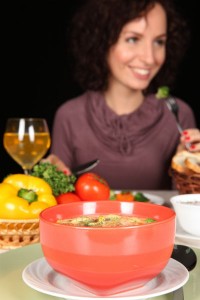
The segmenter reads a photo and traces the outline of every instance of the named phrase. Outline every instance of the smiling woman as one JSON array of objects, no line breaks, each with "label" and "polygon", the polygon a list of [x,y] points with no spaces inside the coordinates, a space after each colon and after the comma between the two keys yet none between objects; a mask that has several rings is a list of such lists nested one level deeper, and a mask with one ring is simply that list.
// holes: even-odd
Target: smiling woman
[{"label": "smiling woman", "polygon": [[[12,52],[6,62],[6,70],[9,70],[9,76],[5,76],[9,86],[4,93],[4,109],[1,115],[1,122],[0,127],[2,132],[4,131],[6,119],[12,116],[30,116],[30,104],[31,106],[31,116],[46,117],[50,129],[52,128],[54,112],[63,102],[79,95],[85,89],[79,82],[74,80],[74,62],[68,50],[70,49],[69,36],[69,23],[75,11],[86,3],[86,0],[62,1],[51,0],[53,1],[31,2],[18,1],[16,5],[14,3],[8,7],[6,19],[12,30],[8,31],[8,39],[5,44],[7,54],[12,48]],[[193,67],[197,62],[197,53],[199,53],[197,38],[196,14],[198,10],[197,7],[197,0],[192,0],[188,2],[179,0],[175,0],[179,10],[184,13],[184,18],[189,20],[189,26],[192,30],[192,37],[187,54],[182,64],[173,89],[174,94],[185,100],[193,109],[199,126],[200,120],[198,106],[198,102],[195,102],[198,84],[197,77],[193,76],[191,81],[191,74],[193,74]],[[1,166],[0,175],[2,179],[8,174],[22,171],[9,157],[1,145]],[[99,57],[96,52],[102,49],[100,45],[104,46],[104,41],[111,24],[102,28],[101,41],[96,48],[96,51],[93,56]],[[92,42],[94,34],[93,25],[91,25],[90,42]],[[108,19],[112,18],[108,9]],[[78,38],[84,42],[84,36],[82,40],[80,33]],[[102,61],[98,61],[98,65],[104,65]],[[94,73],[89,72],[89,78]],[[117,21],[121,20],[120,13]],[[80,160],[85,163],[86,158]],[[92,13],[95,19],[96,14]],[[96,30],[95,35],[100,31]],[[90,54],[84,57],[91,57]],[[103,75],[106,77],[107,73]],[[185,30],[184,35],[185,40]]]},{"label": "smiling woman", "polygon": [[[176,99],[179,106],[179,117],[181,125],[187,134],[180,135],[176,127],[174,116],[169,112],[164,99],[158,100],[156,96],[157,89],[161,86],[172,88],[174,77],[181,59],[187,47],[188,35],[187,25],[177,12],[172,0],[126,0],[104,0],[100,2],[88,0],[73,18],[70,30],[70,48],[72,52],[75,79],[86,92],[62,104],[56,111],[53,125],[51,154],[56,155],[64,164],[63,169],[73,169],[79,164],[98,158],[101,162],[94,168],[94,172],[105,178],[112,189],[128,189],[135,190],[168,189],[172,188],[171,179],[168,174],[171,158],[180,146],[184,149],[188,136],[192,146],[189,151],[196,152],[200,147],[200,134],[196,127],[194,115],[190,107],[182,99]],[[184,31],[184,40],[181,36]],[[48,158],[51,163],[52,156]]]},{"label": "smiling woman", "polygon": [[130,100],[128,96],[125,103],[124,101],[113,102],[111,94],[116,85],[117,80],[121,85],[129,87],[133,90],[138,91],[146,89],[148,87],[152,80],[161,68],[165,61],[166,53],[167,27],[166,12],[160,4],[156,4],[154,8],[150,10],[148,14],[143,17],[137,18],[124,25],[117,41],[109,50],[107,61],[112,75],[109,79],[109,89],[106,90],[105,94],[105,98],[110,108],[117,112],[120,115],[134,111],[143,103],[143,95],[139,92],[135,93],[134,98],[132,94],[130,94],[131,98]]}]

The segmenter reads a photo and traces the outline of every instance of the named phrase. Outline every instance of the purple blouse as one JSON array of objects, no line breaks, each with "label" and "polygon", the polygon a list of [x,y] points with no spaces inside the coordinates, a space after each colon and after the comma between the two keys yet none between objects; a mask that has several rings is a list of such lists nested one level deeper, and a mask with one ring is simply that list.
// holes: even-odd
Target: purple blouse
[{"label": "purple blouse", "polygon": [[[55,115],[52,134],[52,141],[51,152],[58,156],[71,168],[91,160],[98,158],[100,162],[92,171],[106,179],[112,189],[154,190],[171,189],[171,178],[169,175],[169,170],[171,159],[174,154],[179,143],[180,135],[177,129],[174,116],[167,107],[165,101],[156,99],[154,95],[149,95],[138,109],[132,113],[119,116],[108,107],[101,93],[89,91],[78,97],[66,102],[59,107]],[[179,107],[179,117],[181,125],[184,129],[196,127],[194,115],[191,109],[186,103],[179,99],[177,99]]]}]

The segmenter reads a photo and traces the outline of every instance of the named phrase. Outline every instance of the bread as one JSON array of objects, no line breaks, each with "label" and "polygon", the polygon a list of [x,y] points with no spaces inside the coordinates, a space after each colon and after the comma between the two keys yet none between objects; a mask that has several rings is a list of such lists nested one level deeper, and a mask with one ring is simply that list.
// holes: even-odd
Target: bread
[{"label": "bread", "polygon": [[185,159],[185,164],[188,169],[191,170],[196,173],[200,173],[200,155],[199,157],[197,156],[195,157],[189,157]]},{"label": "bread", "polygon": [[178,152],[172,159],[171,164],[172,169],[176,170],[177,172],[187,174],[187,175],[191,174],[195,172],[200,173],[200,153],[192,153],[188,151],[185,150],[185,151]]}]

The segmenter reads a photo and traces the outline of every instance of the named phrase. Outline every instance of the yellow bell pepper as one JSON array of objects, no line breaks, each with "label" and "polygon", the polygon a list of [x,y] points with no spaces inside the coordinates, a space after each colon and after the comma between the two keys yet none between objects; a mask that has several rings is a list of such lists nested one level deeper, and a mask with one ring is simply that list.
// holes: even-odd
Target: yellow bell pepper
[{"label": "yellow bell pepper", "polygon": [[22,174],[13,174],[15,175],[10,175],[4,179],[2,183],[0,183],[0,219],[38,219],[40,212],[46,208],[58,204],[55,198],[53,195],[52,190],[49,184],[42,179],[34,176]]}]

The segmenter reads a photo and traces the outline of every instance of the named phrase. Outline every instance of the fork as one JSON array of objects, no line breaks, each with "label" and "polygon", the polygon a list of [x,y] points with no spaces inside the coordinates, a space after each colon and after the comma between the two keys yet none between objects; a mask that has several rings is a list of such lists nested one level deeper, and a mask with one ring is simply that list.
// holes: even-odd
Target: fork
[{"label": "fork", "polygon": [[[177,128],[180,134],[182,134],[183,130],[183,129],[179,121],[178,115],[179,107],[175,99],[171,95],[170,97],[166,99],[166,103],[169,110],[173,113],[176,120],[176,122]],[[190,143],[185,143],[185,147],[189,150],[191,145]]]},{"label": "fork", "polygon": [[71,170],[73,174],[77,175],[75,176],[81,175],[81,174],[89,171],[95,167],[96,166],[97,166],[100,161],[99,159],[95,159],[95,160],[90,161],[86,163],[82,164],[77,167],[76,167]]}]

